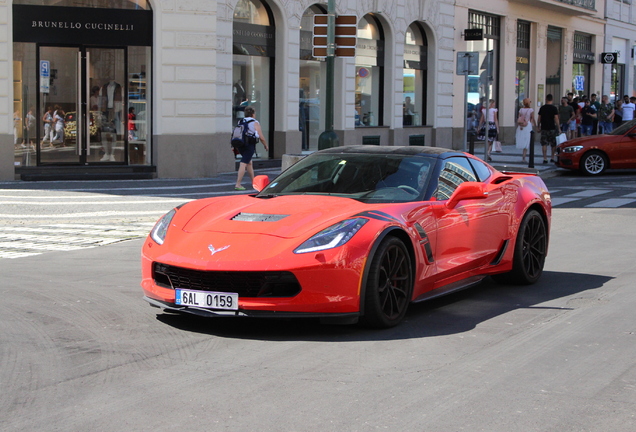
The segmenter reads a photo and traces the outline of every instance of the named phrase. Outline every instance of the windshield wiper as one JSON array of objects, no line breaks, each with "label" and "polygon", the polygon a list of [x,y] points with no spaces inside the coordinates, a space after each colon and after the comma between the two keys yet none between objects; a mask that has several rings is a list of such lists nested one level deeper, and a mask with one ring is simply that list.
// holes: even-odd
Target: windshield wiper
[{"label": "windshield wiper", "polygon": [[267,194],[261,195],[259,194],[254,197],[264,199],[269,199],[274,198],[280,196],[277,194]]}]

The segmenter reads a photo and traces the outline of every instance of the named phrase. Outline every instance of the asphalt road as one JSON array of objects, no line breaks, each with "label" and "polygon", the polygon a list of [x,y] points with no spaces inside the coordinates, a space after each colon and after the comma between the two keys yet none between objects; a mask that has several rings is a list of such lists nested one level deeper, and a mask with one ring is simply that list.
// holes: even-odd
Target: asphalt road
[{"label": "asphalt road", "polygon": [[[373,431],[636,431],[636,311],[635,268],[636,215],[633,208],[590,207],[587,197],[554,209],[550,251],[542,279],[532,287],[512,287],[487,281],[472,289],[411,308],[403,325],[382,332],[353,326],[325,326],[313,321],[207,320],[160,314],[141,299],[139,259],[142,238],[75,250],[53,251],[11,259],[0,259],[0,431],[121,431],[224,430]],[[570,192],[565,186],[575,184],[567,176],[548,180],[564,198]],[[2,214],[26,214],[28,205],[20,210],[4,206]],[[611,194],[625,192],[619,187],[601,186]],[[636,180],[628,175],[616,185]],[[120,214],[104,222],[117,224]]]}]

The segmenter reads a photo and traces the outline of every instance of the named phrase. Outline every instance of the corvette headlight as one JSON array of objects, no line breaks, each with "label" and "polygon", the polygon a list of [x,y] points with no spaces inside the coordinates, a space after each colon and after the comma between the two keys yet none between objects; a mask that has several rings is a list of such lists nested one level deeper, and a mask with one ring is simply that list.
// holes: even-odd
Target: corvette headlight
[{"label": "corvette headlight", "polygon": [[569,146],[571,147],[566,147],[563,149],[563,153],[574,153],[579,151],[583,149],[583,146]]},{"label": "corvette headlight", "polygon": [[158,221],[150,232],[150,236],[154,241],[160,245],[163,244],[168,229],[171,222],[173,218],[176,213],[176,209],[172,209],[171,211],[167,213],[162,217]]},{"label": "corvette headlight", "polygon": [[369,219],[357,218],[355,219],[348,219],[331,226],[316,234],[299,246],[294,252],[298,254],[321,251],[341,246],[348,242],[360,229]]}]

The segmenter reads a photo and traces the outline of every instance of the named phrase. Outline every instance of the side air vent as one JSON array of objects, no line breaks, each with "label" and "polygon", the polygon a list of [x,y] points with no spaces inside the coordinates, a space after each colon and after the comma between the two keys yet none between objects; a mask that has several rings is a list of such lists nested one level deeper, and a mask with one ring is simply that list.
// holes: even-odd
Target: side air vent
[{"label": "side air vent", "polygon": [[279,221],[290,215],[263,214],[249,213],[239,213],[231,219],[235,221],[258,222],[275,222]]},{"label": "side air vent", "polygon": [[513,178],[509,176],[500,176],[498,177],[491,182],[494,184],[501,184]]}]

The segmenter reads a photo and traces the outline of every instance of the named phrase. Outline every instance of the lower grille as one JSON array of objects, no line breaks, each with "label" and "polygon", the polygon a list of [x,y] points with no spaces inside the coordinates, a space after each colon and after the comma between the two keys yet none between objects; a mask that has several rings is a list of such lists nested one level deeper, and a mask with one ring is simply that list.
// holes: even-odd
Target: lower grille
[{"label": "lower grille", "polygon": [[300,293],[301,287],[293,273],[281,271],[264,272],[236,271],[205,271],[195,270],[158,263],[153,263],[153,279],[158,286],[174,289],[178,288],[205,291],[238,293],[239,297],[292,297]]}]

